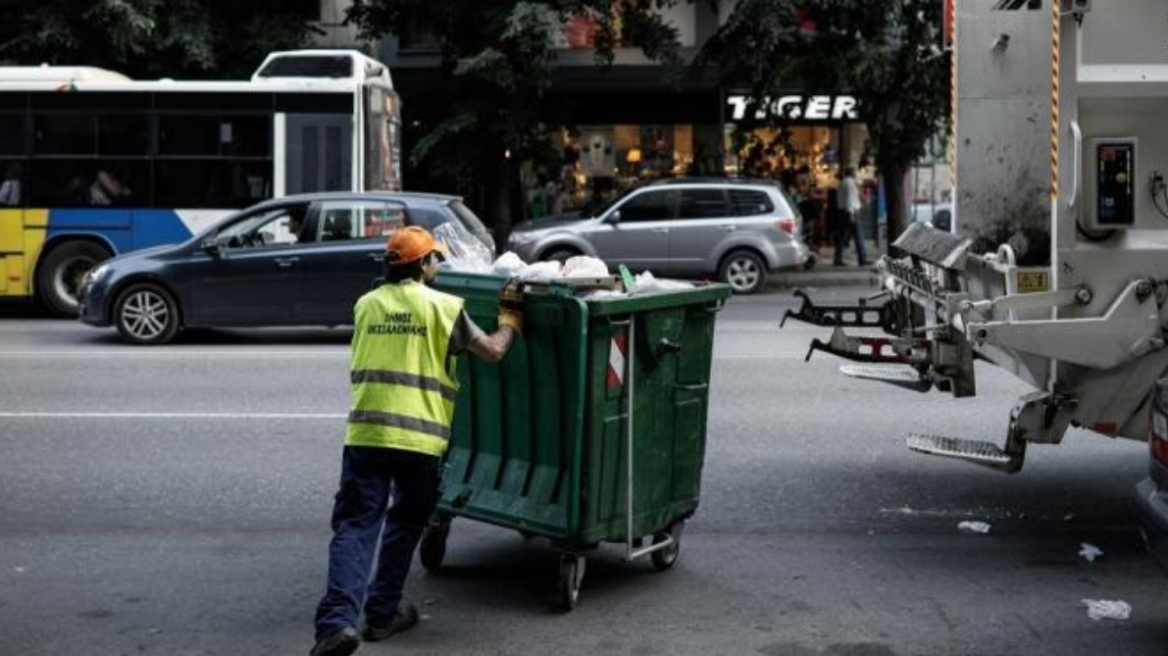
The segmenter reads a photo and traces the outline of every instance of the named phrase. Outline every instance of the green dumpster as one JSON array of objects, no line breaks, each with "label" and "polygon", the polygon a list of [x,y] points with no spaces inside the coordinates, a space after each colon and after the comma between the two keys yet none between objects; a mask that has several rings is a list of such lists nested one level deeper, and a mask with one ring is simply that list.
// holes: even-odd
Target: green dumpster
[{"label": "green dumpster", "polygon": [[[465,357],[459,364],[460,389],[438,513],[421,540],[420,555],[424,566],[431,571],[441,568],[452,518],[464,517],[546,538],[561,552],[560,601],[566,610],[576,605],[587,552],[605,542],[625,544],[626,560],[649,554],[656,569],[669,569],[677,558],[684,521],[697,509],[705,447],[708,395],[715,317],[731,290],[723,284],[709,284],[683,290],[589,300],[570,282],[527,286],[524,333],[500,364]],[[433,286],[466,299],[467,312],[487,331],[496,326],[499,293],[507,279],[488,275],[443,271]]]}]

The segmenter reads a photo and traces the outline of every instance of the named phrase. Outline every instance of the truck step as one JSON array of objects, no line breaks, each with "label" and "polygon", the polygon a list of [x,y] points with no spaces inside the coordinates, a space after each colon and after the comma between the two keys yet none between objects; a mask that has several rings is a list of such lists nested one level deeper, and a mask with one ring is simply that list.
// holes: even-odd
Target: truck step
[{"label": "truck step", "polygon": [[1013,455],[990,442],[927,434],[910,433],[905,440],[909,449],[927,454],[960,459],[1008,472],[1015,472],[1021,468],[1024,452]]},{"label": "truck step", "polygon": [[908,367],[891,366],[887,367],[868,365],[842,365],[839,370],[844,374],[851,377],[868,380],[876,380],[920,392],[927,392],[932,387],[929,379],[920,375],[916,370]]}]

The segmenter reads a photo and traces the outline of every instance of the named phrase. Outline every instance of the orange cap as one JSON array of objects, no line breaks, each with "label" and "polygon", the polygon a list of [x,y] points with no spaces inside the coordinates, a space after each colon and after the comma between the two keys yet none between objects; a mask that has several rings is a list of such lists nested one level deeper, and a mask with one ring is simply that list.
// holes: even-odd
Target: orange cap
[{"label": "orange cap", "polygon": [[391,264],[406,264],[422,258],[434,251],[444,252],[442,245],[436,242],[427,230],[418,226],[407,226],[392,233],[386,244],[386,253],[388,260]]}]

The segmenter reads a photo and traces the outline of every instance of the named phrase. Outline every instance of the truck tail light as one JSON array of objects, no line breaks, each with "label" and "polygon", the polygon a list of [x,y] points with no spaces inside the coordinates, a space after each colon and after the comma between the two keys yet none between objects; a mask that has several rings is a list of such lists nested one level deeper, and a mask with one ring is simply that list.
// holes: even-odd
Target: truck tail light
[{"label": "truck tail light", "polygon": [[1151,433],[1149,441],[1150,449],[1152,458],[1166,467],[1168,467],[1168,418],[1157,408],[1153,406]]},{"label": "truck tail light", "polygon": [[796,233],[796,222],[794,218],[787,217],[779,219],[778,224],[779,229],[783,232],[792,235]]}]

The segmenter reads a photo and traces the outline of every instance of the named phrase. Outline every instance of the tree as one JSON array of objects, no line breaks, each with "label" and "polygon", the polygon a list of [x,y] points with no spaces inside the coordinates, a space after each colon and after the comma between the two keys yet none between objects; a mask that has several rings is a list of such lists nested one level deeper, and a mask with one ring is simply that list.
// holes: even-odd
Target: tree
[{"label": "tree", "polygon": [[[562,156],[553,138],[566,123],[564,107],[551,93],[555,61],[554,36],[571,16],[588,15],[596,20],[596,63],[602,66],[612,62],[615,40],[637,43],[648,56],[667,63],[679,63],[676,29],[666,25],[652,7],[671,5],[677,0],[639,0],[621,3],[606,0],[491,1],[471,0],[355,0],[347,15],[367,39],[393,34],[404,40],[430,38],[441,53],[437,82],[428,89],[425,116],[413,115],[422,128],[409,154],[411,163],[424,169],[430,176],[457,180],[482,200],[487,216],[501,238],[509,229],[511,195],[515,188],[519,163],[530,162],[549,170],[558,170]],[[618,20],[613,4],[622,5]],[[413,101],[408,97],[404,101],[407,112]]]},{"label": "tree", "polygon": [[[877,170],[883,180],[888,208],[888,235],[893,240],[904,229],[907,211],[902,183],[911,165],[922,156],[928,140],[937,134],[948,114],[949,97],[948,54],[942,51],[940,34],[943,3],[937,0],[741,0],[728,20],[705,45],[698,63],[720,65],[726,82],[749,88],[756,105],[796,87],[807,93],[846,93],[855,96],[860,119],[867,124]],[[778,115],[772,119],[781,125],[788,119]]]},{"label": "tree", "polygon": [[82,3],[66,0],[21,0],[8,12],[0,31],[0,61],[21,65],[88,65],[112,69],[135,78],[214,78],[241,79],[250,76],[266,54],[274,50],[302,47],[308,44],[313,31],[308,22],[312,12],[292,10],[286,6],[303,7],[305,3],[282,3],[276,0],[233,2],[222,0],[98,0]]}]

